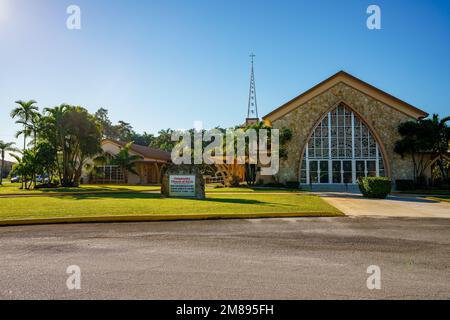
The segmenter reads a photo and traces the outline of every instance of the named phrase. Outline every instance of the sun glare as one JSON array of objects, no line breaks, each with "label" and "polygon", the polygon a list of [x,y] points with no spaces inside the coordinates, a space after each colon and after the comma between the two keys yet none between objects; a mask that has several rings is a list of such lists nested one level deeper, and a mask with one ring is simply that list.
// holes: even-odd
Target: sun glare
[{"label": "sun glare", "polygon": [[0,0],[0,22],[6,20],[8,16],[9,0]]}]

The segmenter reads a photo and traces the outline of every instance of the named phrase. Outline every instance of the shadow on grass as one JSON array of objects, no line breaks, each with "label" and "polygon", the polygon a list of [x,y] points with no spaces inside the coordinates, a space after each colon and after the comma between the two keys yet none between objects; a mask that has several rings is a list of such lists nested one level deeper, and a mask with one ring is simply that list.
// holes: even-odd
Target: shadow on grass
[{"label": "shadow on grass", "polygon": [[[91,186],[87,187],[63,187],[44,189],[39,189],[37,190],[43,193],[71,193],[71,192],[75,193],[80,192],[80,193],[89,192],[136,192],[136,189],[131,188],[126,186],[120,187],[116,186],[112,187],[102,186]],[[150,186],[149,186],[147,191],[151,191],[156,190]],[[142,189],[147,188],[144,186],[142,186]]]},{"label": "shadow on grass", "polygon": [[[163,201],[165,200],[192,201],[224,203],[225,204],[242,204],[255,205],[276,206],[280,206],[280,204],[272,203],[270,202],[251,199],[233,198],[226,198],[208,197],[204,200],[200,200],[187,198],[162,198],[159,194],[151,193],[125,193],[121,194],[87,194],[73,195],[68,198],[75,200],[86,200],[109,199],[129,199],[133,200],[142,199],[142,200],[159,199]],[[60,196],[59,199],[67,199],[69,196]],[[288,204],[281,204],[284,206],[295,206]]]}]

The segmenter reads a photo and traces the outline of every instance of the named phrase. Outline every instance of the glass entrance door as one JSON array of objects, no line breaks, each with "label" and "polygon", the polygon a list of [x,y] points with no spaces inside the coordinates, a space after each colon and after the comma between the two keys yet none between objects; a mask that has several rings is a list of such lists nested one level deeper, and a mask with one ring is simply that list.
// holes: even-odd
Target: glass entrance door
[{"label": "glass entrance door", "polygon": [[386,174],[383,157],[380,151],[380,148],[373,134],[362,120],[349,108],[345,104],[341,103],[338,107],[326,114],[313,130],[304,151],[300,172],[300,182],[303,184],[356,184],[359,177],[385,176]]}]

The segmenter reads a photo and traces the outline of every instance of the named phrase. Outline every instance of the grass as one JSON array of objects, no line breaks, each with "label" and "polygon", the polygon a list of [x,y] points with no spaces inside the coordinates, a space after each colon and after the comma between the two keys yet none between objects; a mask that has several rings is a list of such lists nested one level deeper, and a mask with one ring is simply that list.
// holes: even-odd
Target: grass
[{"label": "grass", "polygon": [[132,192],[153,191],[160,190],[160,187],[156,186],[141,186],[119,185],[82,185],[79,187],[63,187],[48,189],[24,190],[20,190],[20,183],[16,183],[4,182],[0,187],[0,195],[17,194],[40,194],[63,193],[81,193],[90,192],[94,193],[103,192]]},{"label": "grass", "polygon": [[414,194],[433,195],[449,195],[450,197],[450,190],[446,189],[424,189],[422,190],[418,190],[402,191],[399,193],[410,194]]},{"label": "grass", "polygon": [[106,194],[76,195],[56,197],[38,197],[6,198],[0,199],[0,220],[50,218],[73,217],[93,217],[139,215],[182,214],[193,215],[198,214],[223,215],[236,213],[251,214],[272,214],[294,213],[300,216],[342,216],[341,212],[324,201],[320,197],[312,195],[289,194],[275,195],[258,193],[252,194],[211,195],[205,200],[162,198],[157,194],[133,193],[126,194]]},{"label": "grass", "polygon": [[449,197],[445,196],[435,196],[431,197],[426,197],[426,199],[437,201],[444,202],[449,202],[450,204],[450,195]]},{"label": "grass", "polygon": [[218,188],[212,188],[207,186],[205,190],[207,194],[208,193],[274,193],[278,193],[295,192],[299,192],[302,190],[296,189],[281,188],[277,188],[245,187],[240,187]]},{"label": "grass", "polygon": [[[130,192],[157,191],[161,190],[159,186],[143,186],[121,185],[80,185],[80,187],[76,187],[68,188],[62,187],[50,189],[22,190],[20,188],[20,183],[16,183],[4,182],[0,187],[0,195],[16,195],[43,194],[41,195],[49,194],[66,193],[70,194],[75,193],[96,193],[109,192],[113,193]],[[249,187],[227,188],[217,188],[206,186],[206,193],[247,193],[270,192],[299,192],[299,189],[285,189],[267,188]]]}]

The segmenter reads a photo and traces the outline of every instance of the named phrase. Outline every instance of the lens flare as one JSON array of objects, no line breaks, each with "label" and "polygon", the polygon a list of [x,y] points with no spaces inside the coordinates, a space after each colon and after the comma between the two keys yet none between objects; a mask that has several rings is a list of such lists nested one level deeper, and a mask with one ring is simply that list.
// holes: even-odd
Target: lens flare
[{"label": "lens flare", "polygon": [[8,10],[10,3],[10,1],[8,0],[0,0],[0,22],[7,20],[8,16]]}]

